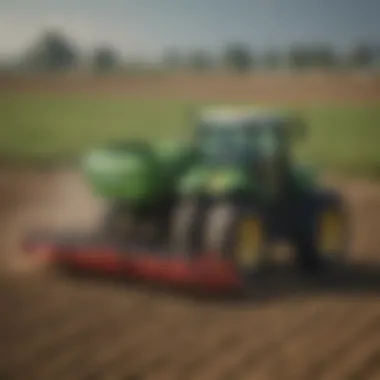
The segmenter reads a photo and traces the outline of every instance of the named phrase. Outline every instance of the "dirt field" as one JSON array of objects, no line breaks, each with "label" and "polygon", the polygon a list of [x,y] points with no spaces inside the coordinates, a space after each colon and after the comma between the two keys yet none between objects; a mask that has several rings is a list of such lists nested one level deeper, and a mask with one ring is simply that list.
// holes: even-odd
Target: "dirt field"
[{"label": "dirt field", "polygon": [[[94,280],[66,279],[53,273],[40,270],[34,262],[25,258],[19,250],[19,242],[25,232],[38,227],[60,228],[91,227],[101,215],[104,206],[91,197],[78,175],[70,171],[52,172],[2,169],[0,179],[1,268],[0,283],[0,365],[6,380],[141,379],[267,380],[326,379],[376,380],[380,377],[380,185],[361,180],[328,180],[331,184],[342,190],[349,202],[353,220],[351,260],[362,267],[342,282],[334,281],[325,286],[312,286],[309,281],[286,281],[281,278],[259,284],[265,297],[242,301],[222,300],[207,300],[120,283]],[[338,100],[353,101],[380,101],[379,84],[375,85],[366,78],[358,78],[365,83],[350,92],[337,88],[335,95],[341,94]],[[261,99],[290,100],[280,82],[265,82]],[[306,93],[314,93],[315,98],[327,99],[332,96],[331,87],[308,89],[293,89],[291,100],[303,99]],[[251,90],[241,90],[238,96],[256,99],[259,93],[252,84]],[[147,90],[137,86],[134,91],[115,86],[129,95]],[[185,91],[185,96],[199,95],[200,89]],[[216,88],[205,90],[204,96],[210,96]],[[16,90],[14,81],[6,85]],[[274,89],[282,88],[281,97]],[[178,81],[176,92],[182,88]],[[1,89],[7,88],[2,80]]]},{"label": "dirt field", "polygon": [[117,76],[101,76],[95,79],[90,76],[74,74],[60,77],[45,75],[38,76],[34,75],[14,76],[0,73],[0,93],[11,91],[17,92],[70,93],[98,94],[112,96],[120,96],[138,98],[165,98],[181,100],[214,101],[241,101],[265,103],[281,103],[302,105],[307,104],[325,104],[340,102],[352,104],[365,103],[380,104],[380,75],[359,73],[342,72],[338,73],[318,73],[292,74],[280,72],[268,74],[264,73],[248,76],[241,76],[221,74],[202,75],[190,74],[177,74],[165,75],[153,74],[146,76],[133,75]]},{"label": "dirt field", "polygon": [[360,181],[332,183],[343,189],[350,203],[354,221],[352,259],[371,266],[373,270],[367,278],[355,279],[345,287],[332,287],[318,288],[313,292],[304,284],[290,286],[280,280],[268,284],[274,289],[274,297],[234,302],[228,300],[206,301],[129,285],[90,280],[69,279],[39,270],[30,271],[33,262],[22,258],[17,246],[24,232],[36,227],[63,228],[81,226],[90,228],[101,214],[103,206],[90,196],[77,174],[69,172],[55,173],[16,172],[4,171],[1,177],[2,198],[8,200],[2,207],[3,274],[1,278],[0,317],[0,365],[11,375],[10,379],[213,379],[377,379],[380,374],[380,260],[378,227],[380,223],[380,186]]}]

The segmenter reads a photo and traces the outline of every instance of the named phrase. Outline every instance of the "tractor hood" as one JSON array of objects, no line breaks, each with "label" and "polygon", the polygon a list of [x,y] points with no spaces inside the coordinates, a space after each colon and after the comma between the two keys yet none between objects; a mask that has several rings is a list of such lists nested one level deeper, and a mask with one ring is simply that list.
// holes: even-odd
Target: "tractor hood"
[{"label": "tractor hood", "polygon": [[179,193],[185,196],[205,194],[206,195],[217,196],[221,196],[238,191],[246,192],[247,191],[251,192],[254,190],[255,184],[248,176],[244,170],[234,167],[216,168],[197,167],[193,169],[180,180],[179,187]]}]

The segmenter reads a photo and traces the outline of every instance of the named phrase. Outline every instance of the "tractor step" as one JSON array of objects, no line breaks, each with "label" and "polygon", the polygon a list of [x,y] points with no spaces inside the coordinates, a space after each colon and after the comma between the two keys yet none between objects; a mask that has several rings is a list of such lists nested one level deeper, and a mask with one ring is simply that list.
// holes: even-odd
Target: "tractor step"
[{"label": "tractor step", "polygon": [[219,259],[214,255],[200,255],[195,258],[190,258],[186,255],[171,252],[163,247],[133,246],[123,243],[114,241],[108,237],[97,234],[78,234],[66,233],[62,234],[40,233],[35,233],[27,236],[23,243],[23,248],[26,253],[53,264],[72,267],[78,269],[99,271],[110,274],[116,274],[131,278],[138,278],[200,288],[204,290],[219,291],[225,291],[239,289],[242,284],[235,267],[228,261]]}]

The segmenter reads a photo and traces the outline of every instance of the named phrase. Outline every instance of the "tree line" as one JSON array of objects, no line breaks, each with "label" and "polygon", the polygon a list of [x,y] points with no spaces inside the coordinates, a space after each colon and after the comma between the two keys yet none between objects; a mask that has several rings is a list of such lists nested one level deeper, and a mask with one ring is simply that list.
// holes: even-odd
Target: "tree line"
[{"label": "tree line", "polygon": [[[247,72],[256,68],[273,69],[284,67],[290,67],[298,70],[314,68],[332,69],[337,68],[368,68],[379,66],[380,60],[380,47],[365,43],[358,43],[345,53],[339,53],[331,46],[327,44],[301,45],[295,45],[284,51],[273,49],[258,53],[246,43],[228,43],[220,54],[214,54],[206,50],[184,51],[177,49],[171,49],[164,51],[159,67],[173,69],[189,68],[195,70],[209,70],[217,68],[224,68],[239,72]],[[85,56],[66,35],[56,30],[47,30],[40,37],[23,55],[18,67],[33,70],[61,70],[77,68],[81,66],[90,67],[97,71],[104,72],[127,66],[125,62],[116,49],[110,46],[98,46],[89,54]]]}]

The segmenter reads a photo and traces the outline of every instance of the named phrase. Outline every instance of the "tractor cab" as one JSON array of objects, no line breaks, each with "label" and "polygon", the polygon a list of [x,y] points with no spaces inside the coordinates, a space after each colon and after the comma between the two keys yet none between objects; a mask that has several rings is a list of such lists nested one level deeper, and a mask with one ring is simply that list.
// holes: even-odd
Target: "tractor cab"
[{"label": "tractor cab", "polygon": [[303,136],[304,132],[303,125],[296,119],[281,112],[270,110],[247,109],[239,110],[209,109],[201,113],[197,129],[196,143],[203,166],[208,168],[215,173],[230,173],[234,170],[236,178],[238,172],[244,172],[246,190],[250,187],[247,182],[254,183],[259,191],[268,194],[283,193],[290,165],[290,147],[295,138]]},{"label": "tractor cab", "polygon": [[240,110],[205,110],[201,115],[198,125],[197,136],[197,145],[204,163],[214,166],[232,166],[249,165],[255,162],[266,161],[273,161],[280,156],[287,155],[290,141],[302,131],[300,123],[286,115],[278,112],[257,110]]}]

